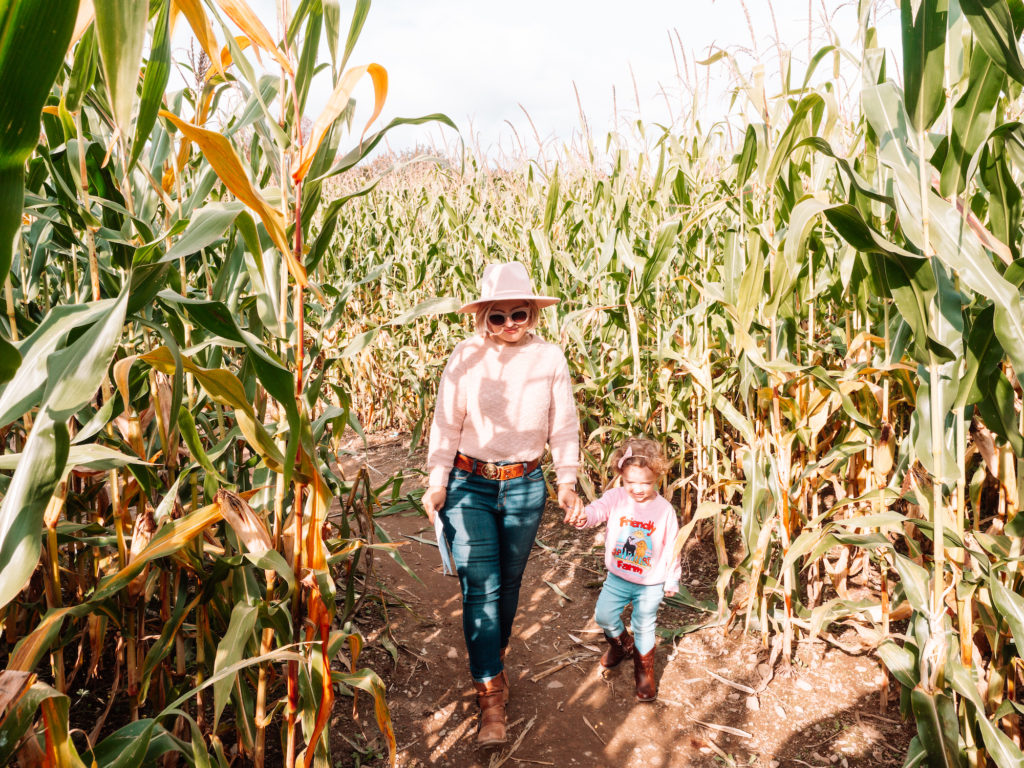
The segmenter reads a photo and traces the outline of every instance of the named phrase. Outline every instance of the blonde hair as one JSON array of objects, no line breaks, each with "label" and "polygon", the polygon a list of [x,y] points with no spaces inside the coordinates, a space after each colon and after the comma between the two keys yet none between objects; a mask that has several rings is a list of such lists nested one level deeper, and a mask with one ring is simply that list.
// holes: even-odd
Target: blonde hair
[{"label": "blonde hair", "polygon": [[[479,335],[485,337],[490,333],[487,319],[494,306],[498,302],[488,302],[479,305],[475,313],[475,332]],[[524,326],[528,331],[533,329],[536,325],[539,319],[539,309],[536,302],[524,299],[522,304],[528,308],[528,317]]]},{"label": "blonde hair", "polygon": [[[661,446],[653,440],[642,438],[628,438],[613,452],[610,458],[610,468],[614,476],[619,476],[626,467],[632,466],[645,467],[649,469],[660,479],[666,475],[670,467],[669,463]],[[628,451],[629,456],[623,460]]]}]

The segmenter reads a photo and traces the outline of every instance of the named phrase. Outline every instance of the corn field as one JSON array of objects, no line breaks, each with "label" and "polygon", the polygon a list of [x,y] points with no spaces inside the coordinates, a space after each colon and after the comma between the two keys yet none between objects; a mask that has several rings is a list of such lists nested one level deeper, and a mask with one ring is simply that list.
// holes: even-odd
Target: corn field
[{"label": "corn field", "polygon": [[[784,68],[772,87],[761,68],[737,73],[743,125],[636,126],[650,146],[640,153],[615,140],[501,169],[476,156],[360,165],[394,127],[452,120],[441,113],[375,125],[388,93],[385,67],[348,63],[370,5],[361,0],[344,19],[337,1],[280,3],[278,20],[260,20],[243,0],[0,1],[0,282],[0,599],[6,667],[0,680],[0,763],[62,766],[331,764],[329,724],[343,697],[369,696],[395,765],[396,747],[382,679],[359,663],[364,641],[352,621],[365,603],[383,599],[368,587],[375,557],[403,558],[374,515],[419,506],[399,476],[375,487],[365,473],[345,478],[334,464],[344,431],[408,430],[419,444],[448,351],[468,330],[454,311],[489,261],[521,259],[541,292],[564,297],[541,324],[569,358],[583,430],[585,496],[599,494],[607,455],[622,437],[642,432],[660,439],[675,462],[663,490],[683,515],[682,535],[710,538],[718,560],[717,606],[705,623],[755,633],[783,666],[808,639],[876,655],[900,684],[900,712],[918,726],[905,766],[1020,766],[1024,628],[1022,499],[1024,328],[1022,232],[1024,8],[1018,0],[901,0],[902,59],[894,62],[879,46],[872,3],[859,3],[860,49],[821,48],[799,79]],[[72,734],[69,693],[104,676],[127,710]],[[334,90],[324,110],[302,125],[314,73],[329,72]],[[186,63],[171,55],[174,26],[187,23],[200,48]],[[835,78],[854,61],[862,90],[852,109],[836,91]],[[356,106],[350,94],[361,79],[372,83],[375,103]],[[172,89],[171,68],[186,68],[192,81]],[[707,66],[735,64],[725,52]]]}]

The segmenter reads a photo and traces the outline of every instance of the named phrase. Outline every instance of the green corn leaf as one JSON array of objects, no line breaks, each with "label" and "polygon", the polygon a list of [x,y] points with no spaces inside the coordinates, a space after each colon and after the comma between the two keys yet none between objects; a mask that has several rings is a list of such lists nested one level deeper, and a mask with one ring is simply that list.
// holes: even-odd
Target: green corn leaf
[{"label": "green corn leaf", "polygon": [[746,130],[744,138],[744,142],[736,169],[736,183],[738,188],[742,188],[754,169],[757,157],[757,133],[753,125],[749,125]]},{"label": "green corn leaf", "polygon": [[1024,65],[1018,45],[1019,31],[1015,29],[1009,6],[1006,0],[959,0],[960,6],[981,46],[991,59],[1010,77],[1024,85]]},{"label": "green corn leaf", "polygon": [[192,213],[186,230],[174,244],[158,261],[163,262],[175,262],[212,245],[220,239],[231,225],[246,208],[241,202],[211,202]]},{"label": "green corn leaf", "polygon": [[919,737],[916,734],[912,739],[902,768],[918,768],[926,765],[928,758],[928,753],[921,744]]},{"label": "green corn leaf", "polygon": [[848,160],[836,154],[829,143],[820,137],[812,136],[801,141],[794,146],[794,150],[806,146],[812,147],[817,151],[835,160],[839,169],[841,170],[858,193],[873,200],[885,203],[890,206],[894,205],[892,198],[873,189],[861,176]]},{"label": "green corn leaf", "polygon": [[990,575],[989,584],[994,606],[1010,627],[1018,652],[1024,647],[1024,598],[1007,588],[1000,580],[1000,570],[994,568]]},{"label": "green corn leaf", "polygon": [[[0,4],[0,136],[0,287],[2,287],[10,270],[14,241],[21,223],[24,198],[24,164],[38,142],[41,111],[67,50],[76,18],[78,2],[53,3],[46,0],[21,0]],[[20,361],[18,353],[0,328],[0,382],[8,381],[14,374]]]},{"label": "green corn leaf", "polygon": [[931,768],[962,768],[965,764],[958,742],[959,731],[956,713],[952,699],[942,692],[929,693],[919,686],[911,691],[911,704],[917,724],[919,738],[928,754],[928,763]]},{"label": "green corn leaf", "polygon": [[824,101],[818,93],[812,91],[801,99],[794,110],[789,122],[775,146],[770,163],[765,172],[764,185],[768,188],[772,188],[782,172],[785,163],[798,143],[812,132],[810,122],[808,118],[812,110],[824,108]]},{"label": "green corn leaf", "polygon": [[958,385],[954,408],[962,408],[969,403],[977,403],[985,397],[981,390],[990,390],[991,380],[1003,357],[1001,348],[996,341],[993,328],[994,308],[990,306],[985,308],[975,316],[970,326],[967,342],[965,371]]},{"label": "green corn leaf", "polygon": [[215,468],[204,447],[193,418],[187,408],[181,408],[178,413],[178,424],[181,435],[196,462],[201,466],[208,475],[213,477],[222,486],[233,485]]},{"label": "green corn leaf", "polygon": [[901,4],[904,76],[907,110],[912,126],[919,131],[926,131],[940,114],[945,103],[944,81],[944,64],[948,8],[948,0],[909,0]]},{"label": "green corn leaf", "polygon": [[69,452],[70,440],[65,420],[94,397],[107,371],[122,332],[127,296],[126,290],[116,302],[108,306],[107,312],[72,344],[45,357],[47,377],[42,398],[43,410],[38,416],[24,451],[25,460],[16,472],[0,509],[0,607],[10,601],[22,587],[34,568],[39,555],[42,517],[54,489],[63,475]]},{"label": "green corn leaf", "polygon": [[322,10],[318,8],[310,13],[306,25],[302,49],[299,59],[296,74],[296,89],[298,96],[298,107],[300,112],[305,109],[306,99],[314,76],[316,72],[323,21]]},{"label": "green corn leaf", "polygon": [[901,647],[891,640],[886,640],[879,645],[876,652],[886,666],[900,684],[908,688],[914,688],[918,682],[918,666],[916,656],[905,648]]},{"label": "green corn leaf", "polygon": [[66,418],[77,412],[95,396],[100,387],[112,360],[123,330],[128,297],[128,291],[124,290],[103,318],[94,324],[70,345],[48,356],[46,363],[47,381],[43,396],[43,405],[53,411],[55,418]]},{"label": "green corn leaf", "polygon": [[170,291],[162,291],[159,295],[160,299],[182,307],[195,322],[207,330],[228,340],[244,344],[251,354],[251,359],[261,380],[269,393],[287,408],[289,403],[295,403],[294,377],[280,362],[273,358],[260,341],[250,333],[238,327],[234,315],[223,302],[187,298]]},{"label": "green corn leaf", "polygon": [[318,179],[307,179],[306,184],[343,173],[353,167],[371,152],[390,130],[401,125],[418,125],[427,122],[439,122],[457,130],[455,123],[448,117],[441,112],[416,118],[396,118],[390,121],[384,128],[365,138],[355,147]]},{"label": "green corn leaf", "polygon": [[4,426],[19,418],[41,402],[47,381],[47,361],[67,335],[70,330],[95,322],[111,310],[116,301],[112,299],[84,304],[55,307],[39,324],[32,333],[18,344],[17,349],[22,358],[22,363],[13,379],[6,386],[0,385],[0,426]]},{"label": "green corn leaf", "polygon": [[901,583],[908,600],[915,611],[922,614],[927,614],[929,610],[929,585],[930,575],[928,571],[903,555],[893,552],[893,564],[900,576]]},{"label": "green corn leaf", "polygon": [[105,82],[114,119],[123,136],[127,138],[135,99],[149,12],[149,3],[136,0],[94,0],[96,33]]},{"label": "green corn leaf", "polygon": [[906,249],[892,242],[867,223],[856,207],[848,204],[821,205],[821,211],[835,230],[848,242],[860,251],[868,253],[877,253],[896,259],[900,258],[922,260],[920,255]]},{"label": "green corn leaf", "polygon": [[98,768],[131,768],[135,766],[156,765],[160,756],[172,751],[181,753],[187,757],[191,757],[191,750],[152,718],[145,718],[125,725],[102,740],[92,751],[87,752],[82,756]]},{"label": "green corn leaf", "polygon": [[[214,674],[239,662],[244,655],[247,643],[255,636],[253,632],[258,614],[258,607],[244,604],[236,604],[232,610],[228,628],[218,646],[214,663]],[[226,705],[234,680],[234,675],[221,677],[214,685],[214,729]]]},{"label": "green corn leaf", "polygon": [[1004,373],[1000,369],[987,381],[981,399],[975,404],[986,426],[1009,443],[1018,457],[1024,455],[1024,438],[1021,434],[1018,425],[1018,417],[1015,407],[1015,395],[1013,387]]},{"label": "green corn leaf", "polygon": [[[213,400],[234,410],[234,415],[240,429],[250,446],[274,472],[283,472],[285,459],[264,426],[257,418],[254,408],[247,398],[243,385],[232,372],[222,369],[203,369],[183,356],[182,363],[185,370],[192,373],[203,388]],[[165,347],[161,347],[141,356],[141,360],[170,376],[175,372],[176,366],[170,351]]]},{"label": "green corn leaf", "polygon": [[278,551],[272,549],[260,554],[248,552],[243,556],[256,567],[262,570],[276,572],[288,588],[283,594],[279,590],[276,594],[278,599],[283,600],[289,598],[296,586],[294,572],[285,559]]},{"label": "green corn leaf", "polygon": [[[149,463],[140,458],[122,453],[112,448],[98,444],[88,444],[84,445],[72,445],[69,450],[65,468],[61,480],[65,479],[69,471],[75,466],[94,471],[101,470],[107,470],[132,464],[140,465]],[[11,453],[0,456],[0,470],[13,470],[17,468],[20,462],[24,457],[24,453]]]},{"label": "green corn leaf", "polygon": [[953,108],[949,150],[942,168],[941,189],[944,198],[959,194],[964,188],[969,164],[994,127],[996,106],[1006,78],[1004,73],[979,45],[971,52],[969,87]]},{"label": "green corn leaf", "polygon": [[389,321],[386,325],[395,326],[405,325],[415,319],[428,316],[455,313],[461,305],[460,301],[452,297],[435,297],[421,302],[408,311]]},{"label": "green corn leaf", "polygon": [[159,8],[150,51],[147,56],[138,116],[128,166],[133,167],[137,161],[156,122],[157,117],[171,73],[171,44],[169,22],[170,2],[163,2]]},{"label": "green corn leaf", "polygon": [[953,689],[970,703],[972,717],[970,721],[976,724],[981,733],[986,748],[990,756],[999,768],[1017,768],[1024,764],[1024,755],[1001,729],[990,720],[986,713],[986,707],[971,671],[954,659],[950,659],[945,668],[945,674]]},{"label": "green corn leaf", "polygon": [[22,454],[23,459],[15,473],[0,505],[0,607],[5,606],[17,596],[36,568],[41,548],[40,532],[43,528],[43,516],[52,495],[63,473],[69,451],[70,439],[66,425],[61,422],[55,422],[47,410],[38,414]]},{"label": "green corn leaf", "polygon": [[[1021,221],[1022,205],[1022,194],[1008,162],[1017,143],[1000,135],[997,129],[979,154],[975,156],[967,173],[968,178],[972,177],[976,163],[980,182],[988,192],[988,216],[986,224],[994,236],[1009,247],[1013,259],[1020,256],[1020,248],[1017,242],[1016,233]],[[1020,168],[1024,163],[1024,158],[1017,157],[1013,164]]]},{"label": "green corn leaf", "polygon": [[74,112],[79,110],[86,95],[93,84],[97,67],[98,54],[94,24],[90,25],[76,46],[69,82],[65,96],[65,106],[69,111]]},{"label": "green corn leaf", "polygon": [[649,291],[651,287],[668,266],[676,252],[676,245],[681,228],[679,221],[670,221],[661,225],[658,230],[651,253],[644,267],[639,290],[641,295]]},{"label": "green corn leaf", "polygon": [[[371,3],[370,0],[357,0],[353,13],[342,59],[338,69],[343,71],[353,51],[369,12]],[[329,19],[329,14],[325,13]],[[327,28],[330,29],[330,23]]]}]

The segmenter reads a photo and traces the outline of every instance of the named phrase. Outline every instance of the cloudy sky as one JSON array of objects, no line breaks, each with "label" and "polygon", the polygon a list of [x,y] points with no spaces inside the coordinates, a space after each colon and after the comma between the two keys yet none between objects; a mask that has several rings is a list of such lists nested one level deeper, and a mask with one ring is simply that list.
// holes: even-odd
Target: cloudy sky
[{"label": "cloudy sky", "polygon": [[[857,0],[745,0],[750,22],[741,0],[546,0],[491,2],[484,0],[377,0],[372,7],[350,64],[377,62],[389,70],[389,95],[381,120],[443,112],[455,121],[465,142],[490,155],[514,154],[520,145],[531,155],[539,143],[548,148],[571,142],[581,129],[580,106],[594,139],[601,144],[608,130],[630,131],[629,122],[639,116],[647,122],[669,123],[691,110],[693,83],[711,98],[699,109],[706,124],[727,110],[727,95],[735,80],[724,61],[709,68],[695,64],[719,48],[732,52],[740,69],[748,74],[760,59],[769,81],[769,96],[779,85],[779,44],[792,51],[794,71],[802,72],[810,54],[833,38],[857,51]],[[427,143],[455,145],[459,137],[448,129],[412,126],[393,130],[389,143],[396,150]],[[879,11],[883,45],[898,48],[898,11]],[[332,85],[325,80],[310,94],[310,113],[318,112]],[[252,0],[272,30],[274,0]],[[365,106],[372,103],[372,91],[367,84],[355,92]],[[351,3],[342,2],[343,26],[347,31]]]},{"label": "cloudy sky", "polygon": [[[751,28],[770,83],[779,81],[775,28],[783,46],[792,50],[794,66],[801,72],[807,61],[809,33],[815,52],[834,34],[844,46],[856,47],[856,2],[834,0],[774,0],[774,24],[767,0],[746,0],[750,26],[740,0],[587,0],[519,0],[513,3],[450,0],[426,4],[417,0],[387,0],[374,3],[352,61],[377,61],[389,70],[390,92],[384,118],[444,111],[458,124],[464,138],[485,151],[514,150],[521,140],[530,151],[541,143],[567,142],[581,126],[576,91],[593,135],[600,140],[613,126],[616,106],[622,131],[638,113],[648,122],[666,122],[690,108],[689,86],[697,75],[703,92],[706,67],[694,64],[719,47],[733,52],[742,68],[755,66]],[[725,61],[714,66],[708,117],[724,110],[729,85]],[[880,13],[884,44],[898,45],[898,12]],[[393,143],[407,145],[428,132],[437,139],[439,131],[408,128]]]}]

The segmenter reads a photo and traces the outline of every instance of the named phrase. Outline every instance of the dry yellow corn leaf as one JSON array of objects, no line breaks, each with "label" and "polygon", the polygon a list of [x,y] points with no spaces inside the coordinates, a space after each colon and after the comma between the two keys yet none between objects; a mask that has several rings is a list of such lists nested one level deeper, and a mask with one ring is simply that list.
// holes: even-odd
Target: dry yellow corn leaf
[{"label": "dry yellow corn leaf", "polygon": [[173,0],[173,7],[177,7],[186,17],[197,39],[209,58],[212,68],[216,69],[219,73],[223,73],[218,53],[219,47],[208,18],[199,0]]},{"label": "dry yellow corn leaf", "polygon": [[236,494],[224,489],[219,489],[216,494],[215,502],[220,505],[221,512],[225,520],[250,553],[260,556],[273,548],[271,536],[263,520],[258,516],[247,502]]},{"label": "dry yellow corn leaf", "polygon": [[[138,559],[151,541],[158,527],[153,515],[152,510],[148,504],[142,504],[142,510],[136,517],[133,527],[131,544],[129,556],[129,562]],[[130,597],[135,598],[142,594],[145,587],[147,568],[145,568],[132,579],[128,586],[128,593]]]},{"label": "dry yellow corn leaf", "polygon": [[263,222],[272,240],[284,256],[290,272],[298,284],[305,288],[309,283],[304,266],[297,260],[289,248],[283,214],[267,203],[252,185],[241,161],[226,137],[218,133],[198,127],[165,110],[161,110],[160,115],[172,122],[187,138],[196,143],[220,179],[234,196],[255,212]]},{"label": "dry yellow corn leaf", "polygon": [[277,46],[269,32],[257,16],[244,0],[218,0],[218,4],[224,12],[245,34],[251,43],[273,55],[285,71],[292,75],[294,71],[288,60]]},{"label": "dry yellow corn leaf", "polygon": [[292,165],[292,176],[295,181],[300,181],[306,177],[314,157],[327,132],[343,111],[351,99],[351,93],[357,83],[365,74],[369,74],[373,82],[375,97],[374,111],[364,127],[360,140],[381,112],[387,95],[388,79],[386,70],[378,64],[371,64],[350,69],[342,77],[328,101],[324,109],[315,121],[309,140],[302,148]]},{"label": "dry yellow corn leaf", "polygon": [[[226,71],[229,66],[234,62],[230,51],[230,47],[226,45],[221,50],[220,56],[222,69]],[[248,37],[241,36],[236,36],[235,40],[240,49],[243,50],[252,44]],[[212,69],[207,75],[208,80],[212,74]]]},{"label": "dry yellow corn leaf", "polygon": [[323,540],[323,527],[326,520],[331,500],[330,490],[321,477],[319,471],[314,469],[310,492],[309,507],[309,515],[305,546],[304,565],[308,568],[315,570],[323,570],[327,569],[326,556],[326,547]]}]

